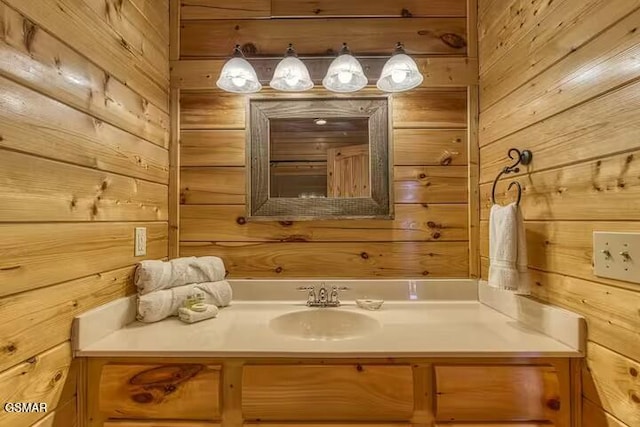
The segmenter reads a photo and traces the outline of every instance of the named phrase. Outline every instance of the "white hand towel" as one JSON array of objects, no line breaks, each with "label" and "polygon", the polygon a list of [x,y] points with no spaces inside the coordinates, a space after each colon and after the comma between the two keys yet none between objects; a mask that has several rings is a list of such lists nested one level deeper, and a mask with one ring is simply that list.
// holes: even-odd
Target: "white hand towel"
[{"label": "white hand towel", "polygon": [[183,307],[179,308],[179,312],[178,315],[180,320],[186,323],[193,323],[212,318],[216,317],[219,311],[215,305],[211,305],[207,304],[205,311],[199,312]]},{"label": "white hand towel", "polygon": [[140,295],[163,289],[167,289],[194,283],[213,282],[224,280],[226,271],[222,260],[217,257],[209,256],[207,257],[193,257],[177,258],[169,261],[147,260],[140,262],[135,273],[135,284]]},{"label": "white hand towel", "polygon": [[158,291],[143,295],[139,295],[138,300],[138,310],[137,319],[142,322],[149,323],[158,321],[170,316],[177,316],[179,308],[183,307],[186,299],[196,291],[201,290],[205,295],[205,299],[204,303],[222,307],[229,305],[232,298],[232,289],[227,281],[219,281],[217,282],[211,282],[187,285],[165,290]]},{"label": "white hand towel", "polygon": [[493,205],[490,214],[490,263],[488,284],[493,287],[513,291],[518,294],[530,294],[527,261],[527,251],[526,236],[523,218],[518,205],[512,203],[506,206]]}]

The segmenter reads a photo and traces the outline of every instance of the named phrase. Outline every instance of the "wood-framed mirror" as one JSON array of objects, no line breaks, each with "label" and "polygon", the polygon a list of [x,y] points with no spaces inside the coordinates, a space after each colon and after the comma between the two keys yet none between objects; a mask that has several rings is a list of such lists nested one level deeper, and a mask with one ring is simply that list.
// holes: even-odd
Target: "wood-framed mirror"
[{"label": "wood-framed mirror", "polygon": [[389,95],[345,98],[249,98],[247,109],[247,219],[254,220],[291,221],[333,219],[393,219],[391,114]]}]

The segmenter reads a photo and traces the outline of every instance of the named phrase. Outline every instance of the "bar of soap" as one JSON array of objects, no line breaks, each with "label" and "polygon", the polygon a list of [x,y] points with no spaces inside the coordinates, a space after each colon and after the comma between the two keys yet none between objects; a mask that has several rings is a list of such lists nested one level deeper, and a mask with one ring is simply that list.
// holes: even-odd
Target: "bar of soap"
[{"label": "bar of soap", "polygon": [[190,309],[196,312],[203,312],[207,310],[207,305],[203,303],[196,303],[191,306]]}]

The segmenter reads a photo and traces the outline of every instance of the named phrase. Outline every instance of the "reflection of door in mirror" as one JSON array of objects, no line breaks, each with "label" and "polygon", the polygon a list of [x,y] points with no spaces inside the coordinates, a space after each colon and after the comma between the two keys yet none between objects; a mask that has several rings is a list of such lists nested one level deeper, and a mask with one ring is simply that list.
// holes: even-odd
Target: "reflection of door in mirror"
[{"label": "reflection of door in mirror", "polygon": [[370,197],[369,122],[368,117],[328,117],[326,118],[302,118],[270,119],[269,124],[270,131],[269,158],[270,171],[269,196],[273,198],[347,198]]},{"label": "reflection of door in mirror", "polygon": [[369,184],[369,147],[365,144],[360,144],[335,148],[327,149],[327,189],[328,197],[340,198],[341,197],[349,198],[356,197],[370,197]]}]

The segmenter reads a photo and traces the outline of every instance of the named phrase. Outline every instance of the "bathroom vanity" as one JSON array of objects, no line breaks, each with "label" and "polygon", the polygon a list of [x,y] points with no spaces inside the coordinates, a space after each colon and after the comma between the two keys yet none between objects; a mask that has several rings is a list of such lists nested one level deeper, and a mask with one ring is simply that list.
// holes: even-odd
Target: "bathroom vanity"
[{"label": "bathroom vanity", "polygon": [[[188,326],[173,318],[145,326],[130,320],[132,299],[125,299],[80,317],[76,331],[77,355],[83,359],[86,391],[86,419],[89,427],[166,427],[319,425],[438,426],[470,425],[487,427],[500,426],[575,426],[575,393],[580,394],[579,373],[582,352],[569,342],[582,333],[583,319],[568,312],[535,303],[480,292],[491,306],[477,300],[387,301],[380,311],[363,311],[350,301],[337,308],[311,308],[299,301],[237,301],[221,311],[216,319]],[[523,322],[498,311],[508,312],[515,307],[523,317]],[[569,335],[551,337],[557,332],[543,329],[549,324]],[[535,310],[537,326],[525,319]]]}]

